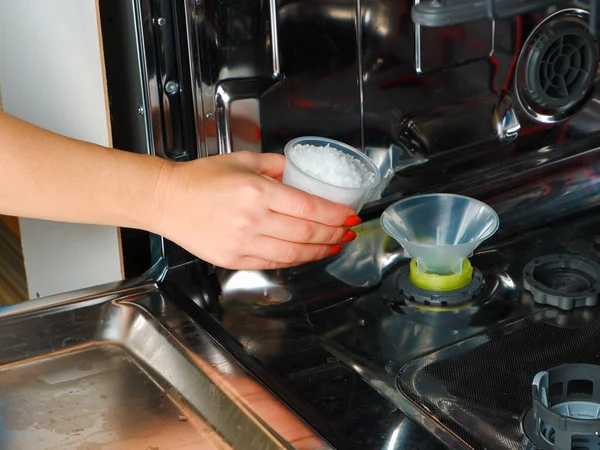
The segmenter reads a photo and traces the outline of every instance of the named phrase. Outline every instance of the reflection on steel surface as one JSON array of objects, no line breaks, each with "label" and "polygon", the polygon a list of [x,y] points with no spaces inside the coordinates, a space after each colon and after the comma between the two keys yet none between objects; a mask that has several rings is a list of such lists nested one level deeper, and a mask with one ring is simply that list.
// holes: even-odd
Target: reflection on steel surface
[{"label": "reflection on steel surface", "polygon": [[302,448],[329,448],[286,408],[246,374],[235,361],[215,344],[211,337],[184,313],[152,283],[141,281],[137,283],[117,284],[33,301],[0,311],[0,360],[1,422],[0,445],[3,449],[48,448],[75,449],[87,445],[105,446],[112,449],[161,448],[246,449],[249,442],[261,449]]}]

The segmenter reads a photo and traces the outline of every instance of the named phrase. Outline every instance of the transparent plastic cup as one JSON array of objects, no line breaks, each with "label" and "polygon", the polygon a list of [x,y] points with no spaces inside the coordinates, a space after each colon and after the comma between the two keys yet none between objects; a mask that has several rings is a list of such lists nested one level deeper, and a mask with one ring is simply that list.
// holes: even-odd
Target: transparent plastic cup
[{"label": "transparent plastic cup", "polygon": [[[316,195],[334,202],[348,205],[358,213],[368,199],[370,192],[380,183],[380,176],[379,171],[371,159],[361,152],[354,148],[341,142],[321,137],[308,136],[294,139],[287,143],[284,150],[286,161],[284,170],[283,183],[311,194]],[[370,173],[374,174],[374,181],[368,185],[356,188],[339,186],[319,180],[300,169],[290,158],[290,154],[296,145],[329,146],[344,153],[352,156],[362,162]]]},{"label": "transparent plastic cup", "polygon": [[499,219],[497,213],[488,205],[478,200],[463,196],[451,194],[427,194],[408,198],[394,203],[385,210],[381,218],[381,225],[385,232],[397,241],[411,257],[417,261],[418,273],[450,274],[461,273],[463,260],[472,256],[474,250],[485,240],[491,237],[499,228]]}]

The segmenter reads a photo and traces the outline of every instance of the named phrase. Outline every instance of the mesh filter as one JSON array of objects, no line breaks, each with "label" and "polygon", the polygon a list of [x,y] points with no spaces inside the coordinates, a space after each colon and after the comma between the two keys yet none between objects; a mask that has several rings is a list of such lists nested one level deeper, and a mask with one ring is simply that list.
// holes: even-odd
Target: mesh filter
[{"label": "mesh filter", "polygon": [[473,449],[522,450],[528,441],[523,430],[522,422],[525,414],[531,407],[531,382],[538,372],[560,365],[577,363],[600,364],[600,310],[595,308],[563,312],[553,309],[544,310],[508,325],[496,327],[469,339],[412,361],[403,367],[398,376],[398,385],[401,391],[421,409],[424,414],[434,417],[461,441]]}]

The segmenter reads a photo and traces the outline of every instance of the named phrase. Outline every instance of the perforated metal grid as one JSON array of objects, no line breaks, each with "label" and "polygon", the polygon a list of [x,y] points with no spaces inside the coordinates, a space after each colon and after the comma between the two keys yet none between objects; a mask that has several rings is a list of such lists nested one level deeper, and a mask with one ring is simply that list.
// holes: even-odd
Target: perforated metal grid
[{"label": "perforated metal grid", "polygon": [[546,309],[511,324],[496,327],[462,342],[411,361],[402,368],[398,376],[398,386],[402,393],[417,405],[423,414],[434,417],[456,436],[457,443],[461,442],[471,449],[521,450],[529,444],[522,426],[524,416],[531,406],[531,382],[538,372],[563,364],[583,363],[600,364],[600,308],[588,308],[567,312],[551,309]]}]

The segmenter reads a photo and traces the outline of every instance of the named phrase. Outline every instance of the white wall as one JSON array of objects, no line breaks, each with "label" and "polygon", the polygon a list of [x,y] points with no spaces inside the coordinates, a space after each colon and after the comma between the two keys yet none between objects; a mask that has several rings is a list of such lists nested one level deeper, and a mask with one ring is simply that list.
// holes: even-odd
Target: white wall
[{"label": "white wall", "polygon": [[[0,0],[0,96],[5,111],[44,128],[72,137],[108,146],[111,142],[97,6],[96,0]],[[20,222],[30,297],[44,296],[118,280],[122,277],[119,234],[117,228],[55,223],[21,218]]]}]

